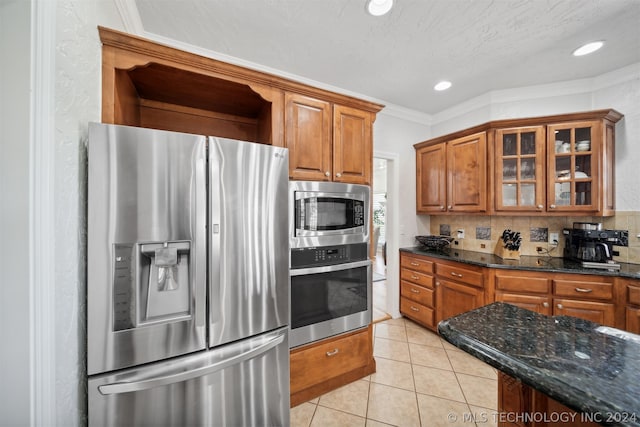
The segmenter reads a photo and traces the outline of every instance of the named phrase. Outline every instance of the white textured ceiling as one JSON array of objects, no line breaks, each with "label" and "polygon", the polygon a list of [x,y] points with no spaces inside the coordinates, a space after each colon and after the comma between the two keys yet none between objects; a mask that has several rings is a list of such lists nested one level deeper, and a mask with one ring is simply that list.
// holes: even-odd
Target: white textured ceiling
[{"label": "white textured ceiling", "polygon": [[[640,61],[640,0],[396,0],[393,10],[384,17],[372,17],[365,12],[365,0],[134,0],[145,32],[165,37],[315,81],[381,101],[428,114],[433,114],[489,91],[593,77]],[[576,58],[570,54],[579,45],[592,40],[606,40],[605,47],[592,55]],[[441,79],[453,81],[453,88],[439,94],[431,88]]]}]

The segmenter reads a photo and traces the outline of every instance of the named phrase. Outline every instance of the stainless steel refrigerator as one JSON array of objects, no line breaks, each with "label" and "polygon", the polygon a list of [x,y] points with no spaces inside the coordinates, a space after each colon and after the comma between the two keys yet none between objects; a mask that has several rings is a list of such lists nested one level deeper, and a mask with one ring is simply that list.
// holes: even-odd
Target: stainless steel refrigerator
[{"label": "stainless steel refrigerator", "polygon": [[287,149],[240,141],[132,127],[91,123],[88,147],[88,240],[87,329],[88,418],[90,426],[150,425],[274,426],[289,425],[289,361],[288,338],[289,295],[288,254],[288,153]]}]

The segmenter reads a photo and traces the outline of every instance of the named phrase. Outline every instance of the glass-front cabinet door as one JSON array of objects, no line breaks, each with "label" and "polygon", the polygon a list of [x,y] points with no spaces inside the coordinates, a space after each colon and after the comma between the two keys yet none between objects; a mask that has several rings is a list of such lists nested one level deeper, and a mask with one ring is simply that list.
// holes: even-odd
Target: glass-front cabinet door
[{"label": "glass-front cabinet door", "polygon": [[569,211],[576,212],[597,210],[598,190],[597,186],[599,169],[598,164],[599,154],[600,122],[586,121],[547,126],[548,155],[547,182],[547,204],[550,211]]},{"label": "glass-front cabinet door", "polygon": [[495,169],[495,207],[497,211],[543,211],[545,207],[544,163],[545,157],[545,134],[543,126],[526,127],[501,129],[496,130],[495,137],[495,152],[496,156]]}]

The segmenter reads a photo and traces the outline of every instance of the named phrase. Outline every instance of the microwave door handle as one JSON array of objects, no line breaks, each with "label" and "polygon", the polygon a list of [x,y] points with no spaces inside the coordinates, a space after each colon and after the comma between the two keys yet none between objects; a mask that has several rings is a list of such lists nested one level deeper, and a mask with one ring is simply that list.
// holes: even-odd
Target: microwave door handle
[{"label": "microwave door handle", "polygon": [[346,270],[355,268],[372,266],[371,260],[364,260],[350,263],[342,264],[338,264],[326,266],[313,267],[298,269],[290,269],[290,276],[296,276],[312,274],[333,272]]},{"label": "microwave door handle", "polygon": [[119,382],[98,386],[99,392],[104,395],[117,394],[129,392],[135,392],[182,382],[196,378],[206,376],[234,365],[239,364],[267,352],[283,342],[286,335],[285,330],[268,341],[254,348],[224,360],[206,366],[169,375],[130,382]]}]

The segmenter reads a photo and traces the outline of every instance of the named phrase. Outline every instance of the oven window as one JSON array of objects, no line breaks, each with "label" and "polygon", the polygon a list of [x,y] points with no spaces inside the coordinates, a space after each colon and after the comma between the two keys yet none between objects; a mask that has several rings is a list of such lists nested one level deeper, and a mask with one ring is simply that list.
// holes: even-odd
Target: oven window
[{"label": "oven window", "polygon": [[296,201],[296,228],[312,231],[343,230],[364,225],[364,204],[362,201],[335,197],[311,197]]},{"label": "oven window", "polygon": [[367,310],[368,306],[367,299],[367,266],[339,271],[297,276],[291,276],[291,325],[293,329],[353,314]]}]

